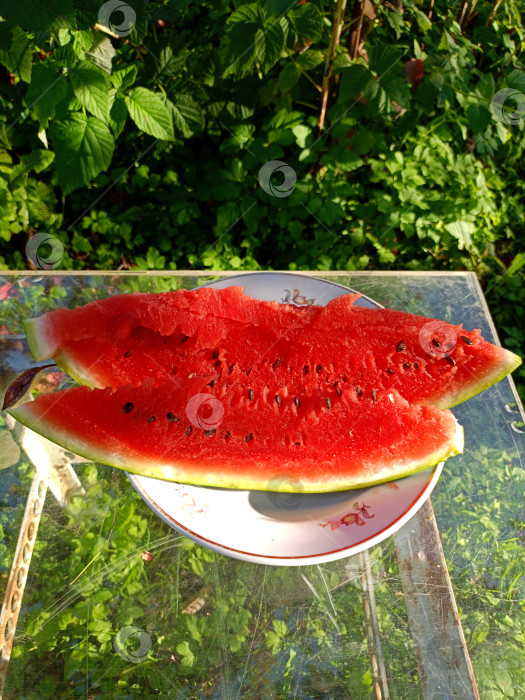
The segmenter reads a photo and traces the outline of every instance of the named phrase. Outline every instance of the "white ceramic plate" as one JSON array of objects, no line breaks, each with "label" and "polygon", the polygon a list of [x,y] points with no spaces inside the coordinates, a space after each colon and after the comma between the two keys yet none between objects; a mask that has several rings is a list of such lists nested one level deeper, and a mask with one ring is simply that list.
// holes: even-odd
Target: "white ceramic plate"
[{"label": "white ceramic plate", "polygon": [[[411,518],[429,496],[443,468],[442,464],[390,483],[364,489],[324,494],[292,494],[210,488],[172,483],[156,479],[128,474],[128,478],[150,508],[172,527],[198,543],[222,554],[246,561],[274,565],[305,565],[331,561],[353,555],[377,544],[396,531]],[[326,305],[331,299],[355,291],[332,282],[298,274],[263,272],[228,277],[208,284],[218,289],[234,285],[243,286],[247,294],[258,299],[303,305],[310,304]],[[381,306],[364,295],[357,303],[371,308]]]}]

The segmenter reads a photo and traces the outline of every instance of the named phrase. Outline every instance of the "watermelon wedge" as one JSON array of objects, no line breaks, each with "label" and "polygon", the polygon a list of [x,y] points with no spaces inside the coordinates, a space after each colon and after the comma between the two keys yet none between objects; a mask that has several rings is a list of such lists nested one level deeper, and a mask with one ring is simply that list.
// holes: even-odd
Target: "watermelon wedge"
[{"label": "watermelon wedge", "polygon": [[290,473],[306,492],[336,491],[388,481],[433,465],[462,450],[462,430],[447,408],[487,388],[521,364],[517,356],[482,339],[479,331],[465,331],[461,326],[391,310],[356,307],[356,294],[343,295],[324,306],[299,307],[251,299],[238,286],[219,290],[211,288],[156,294],[133,294],[113,297],[71,310],[60,309],[26,322],[25,328],[32,353],[37,360],[50,358],[86,386],[44,396],[9,411],[21,422],[79,455],[142,474],[189,483],[252,489],[269,489],[276,473]]}]

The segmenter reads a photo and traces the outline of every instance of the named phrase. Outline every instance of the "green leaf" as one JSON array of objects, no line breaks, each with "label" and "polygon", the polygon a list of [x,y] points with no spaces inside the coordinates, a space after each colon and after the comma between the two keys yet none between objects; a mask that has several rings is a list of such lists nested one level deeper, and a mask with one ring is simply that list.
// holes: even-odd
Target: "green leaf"
[{"label": "green leaf", "polygon": [[341,80],[339,90],[339,99],[344,102],[349,102],[355,99],[365,89],[372,77],[369,71],[363,66],[359,64],[355,64],[341,70]]},{"label": "green leaf", "polygon": [[180,643],[176,646],[176,650],[178,654],[182,656],[181,666],[186,667],[192,667],[194,662],[195,657],[192,651],[190,650],[188,640]]},{"label": "green leaf", "polygon": [[410,103],[411,95],[410,89],[407,82],[406,77],[399,77],[387,72],[381,77],[380,82],[381,86],[385,91],[390,101],[395,102],[402,107],[408,107]]},{"label": "green leaf", "polygon": [[413,9],[419,29],[424,33],[428,31],[432,27],[432,23],[426,14],[421,11],[417,9]]},{"label": "green leaf", "polygon": [[78,113],[74,113],[63,119],[53,121],[48,132],[52,138],[56,156],[56,165],[59,183],[65,194],[89,182],[101,172],[107,169],[111,163],[114,147],[114,141],[107,126],[97,118]]},{"label": "green leaf", "polygon": [[323,21],[322,16],[316,6],[312,4],[307,4],[293,8],[287,15],[290,20],[297,35],[298,40],[304,43],[305,41],[316,42],[321,38],[323,26]]},{"label": "green leaf", "polygon": [[379,46],[374,46],[369,49],[369,62],[370,70],[379,75],[381,75],[393,68],[396,63],[401,59],[402,51],[394,47],[386,45],[377,45]]},{"label": "green leaf", "polygon": [[505,85],[508,87],[515,88],[520,91],[525,92],[525,73],[521,70],[513,70],[505,79]]},{"label": "green leaf", "polygon": [[278,82],[279,88],[284,92],[289,90],[296,84],[298,80],[301,75],[301,70],[293,63],[289,61],[284,67],[279,75]]},{"label": "green leaf", "polygon": [[[32,50],[31,41],[20,27],[16,27],[12,30],[10,48],[6,50],[0,48],[0,61],[8,70],[16,75],[22,80],[27,83],[31,83],[32,55]],[[6,35],[4,31],[4,42]]]},{"label": "green leaf", "polygon": [[110,39],[101,32],[97,32],[96,38],[85,55],[86,60],[90,61],[101,69],[110,74],[112,70],[112,58],[116,55],[116,51]]},{"label": "green leaf", "polygon": [[120,88],[125,89],[130,87],[134,84],[137,74],[138,70],[137,65],[131,64],[117,71],[113,72],[110,78],[113,85],[118,89]]},{"label": "green leaf", "polygon": [[255,40],[256,50],[256,59],[260,62],[263,72],[267,72],[280,58],[285,44],[285,38],[282,25],[280,20],[277,21],[270,19],[265,22],[263,30],[258,32]]},{"label": "green leaf", "polygon": [[33,68],[32,79],[25,98],[25,102],[38,119],[42,128],[46,128],[50,119],[54,117],[56,107],[62,99],[66,96],[67,91],[67,87],[63,72],[58,72],[55,64],[48,62],[36,64]]},{"label": "green leaf", "polygon": [[458,220],[445,225],[446,230],[459,241],[459,249],[465,249],[469,250],[473,245],[472,235],[475,229],[475,225],[471,222],[463,220]]},{"label": "green leaf", "polygon": [[517,253],[507,271],[507,275],[511,276],[517,273],[522,267],[525,263],[525,251]]},{"label": "green leaf", "polygon": [[285,34],[283,28],[287,25],[284,19],[267,18],[265,10],[257,4],[249,4],[240,7],[229,18],[226,25],[226,35],[221,48],[222,63],[225,67],[223,75],[233,74],[241,76],[251,69],[256,59],[264,72],[268,71],[281,56],[285,42]]},{"label": "green leaf", "polygon": [[88,61],[81,61],[70,71],[71,81],[75,96],[84,107],[91,113],[103,121],[107,122],[109,118],[110,103],[107,79],[105,74],[98,68]]},{"label": "green leaf", "polygon": [[109,125],[116,139],[119,136],[123,129],[128,116],[128,112],[124,98],[116,96],[111,106],[110,113]]},{"label": "green leaf", "polygon": [[325,61],[325,54],[321,51],[313,50],[309,49],[303,53],[296,56],[295,60],[303,70],[310,70],[316,67]]},{"label": "green leaf", "polygon": [[30,154],[25,155],[20,158],[20,163],[15,166],[11,174],[10,182],[13,187],[19,186],[22,182],[21,178],[32,170],[38,173],[45,169],[47,167],[53,162],[55,155],[52,151],[38,149],[34,149]]},{"label": "green leaf", "polygon": [[146,133],[160,139],[167,140],[173,139],[173,127],[168,109],[157,94],[143,87],[139,87],[131,90],[125,98],[126,105],[132,119],[139,128]]},{"label": "green leaf", "polygon": [[204,127],[204,114],[201,108],[190,95],[173,93],[170,90],[169,95],[170,99],[165,102],[171,114],[175,126],[182,134],[185,138],[189,138],[196,132],[200,132]]},{"label": "green leaf", "polygon": [[484,131],[491,121],[491,112],[482,104],[470,104],[466,110],[466,114],[468,122],[475,136],[476,135]]}]

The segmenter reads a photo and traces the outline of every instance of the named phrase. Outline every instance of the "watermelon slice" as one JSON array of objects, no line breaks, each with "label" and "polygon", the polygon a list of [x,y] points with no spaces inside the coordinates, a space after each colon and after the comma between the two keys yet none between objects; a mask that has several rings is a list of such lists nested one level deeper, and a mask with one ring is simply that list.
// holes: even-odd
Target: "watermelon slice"
[{"label": "watermelon slice", "polygon": [[9,411],[18,420],[77,454],[145,475],[195,484],[256,489],[272,488],[276,473],[289,472],[306,492],[336,491],[383,482],[426,468],[462,450],[462,432],[451,412],[440,410],[472,396],[511,372],[521,361],[516,355],[484,341],[478,331],[466,331],[460,326],[390,310],[355,307],[356,295],[349,294],[331,301],[326,307],[312,306],[302,308],[247,298],[240,287],[218,290],[210,288],[161,294],[136,294],[113,297],[71,310],[58,310],[26,322],[26,333],[35,359],[54,358],[60,366],[90,388],[83,387],[41,397]]}]

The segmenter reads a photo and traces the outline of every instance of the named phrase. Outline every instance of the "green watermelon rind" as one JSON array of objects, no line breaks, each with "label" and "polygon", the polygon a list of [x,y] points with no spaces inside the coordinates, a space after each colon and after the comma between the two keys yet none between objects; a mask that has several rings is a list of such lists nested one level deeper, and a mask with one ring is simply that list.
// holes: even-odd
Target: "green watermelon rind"
[{"label": "green watermelon rind", "polygon": [[[32,415],[30,411],[31,401],[6,411],[17,420],[31,430],[37,425],[39,434],[69,451],[92,461],[125,470],[134,474],[175,482],[212,487],[267,491],[272,489],[267,487],[274,482],[268,472],[266,476],[267,480],[261,482],[253,479],[243,479],[243,475],[236,473],[224,479],[219,467],[216,472],[209,471],[204,476],[200,473],[198,478],[192,478],[187,465],[181,464],[179,470],[176,465],[153,466],[129,464],[125,464],[116,459],[112,459],[110,454],[74,437],[46,422],[43,418]],[[356,474],[352,480],[341,481],[341,477],[327,479],[325,472],[318,481],[308,481],[303,475],[298,478],[301,493],[326,493],[370,487],[412,475],[437,464],[463,451],[464,438],[462,426],[456,421],[456,431],[452,442],[443,450],[439,450],[429,455],[423,462],[416,464],[410,463],[394,472],[392,465],[385,465],[385,476],[368,480]]]},{"label": "green watermelon rind", "polygon": [[437,408],[448,409],[458,405],[484,391],[497,383],[511,373],[522,364],[522,358],[508,350],[504,349],[506,354],[505,359],[501,364],[497,366],[492,374],[485,377],[475,384],[465,387],[464,390],[443,396],[441,400],[433,401],[431,404]]},{"label": "green watermelon rind", "polygon": [[52,352],[48,343],[43,341],[45,334],[45,324],[41,320],[45,316],[40,316],[42,317],[30,318],[23,321],[23,326],[28,343],[30,352],[35,360],[38,361],[52,357]]}]

